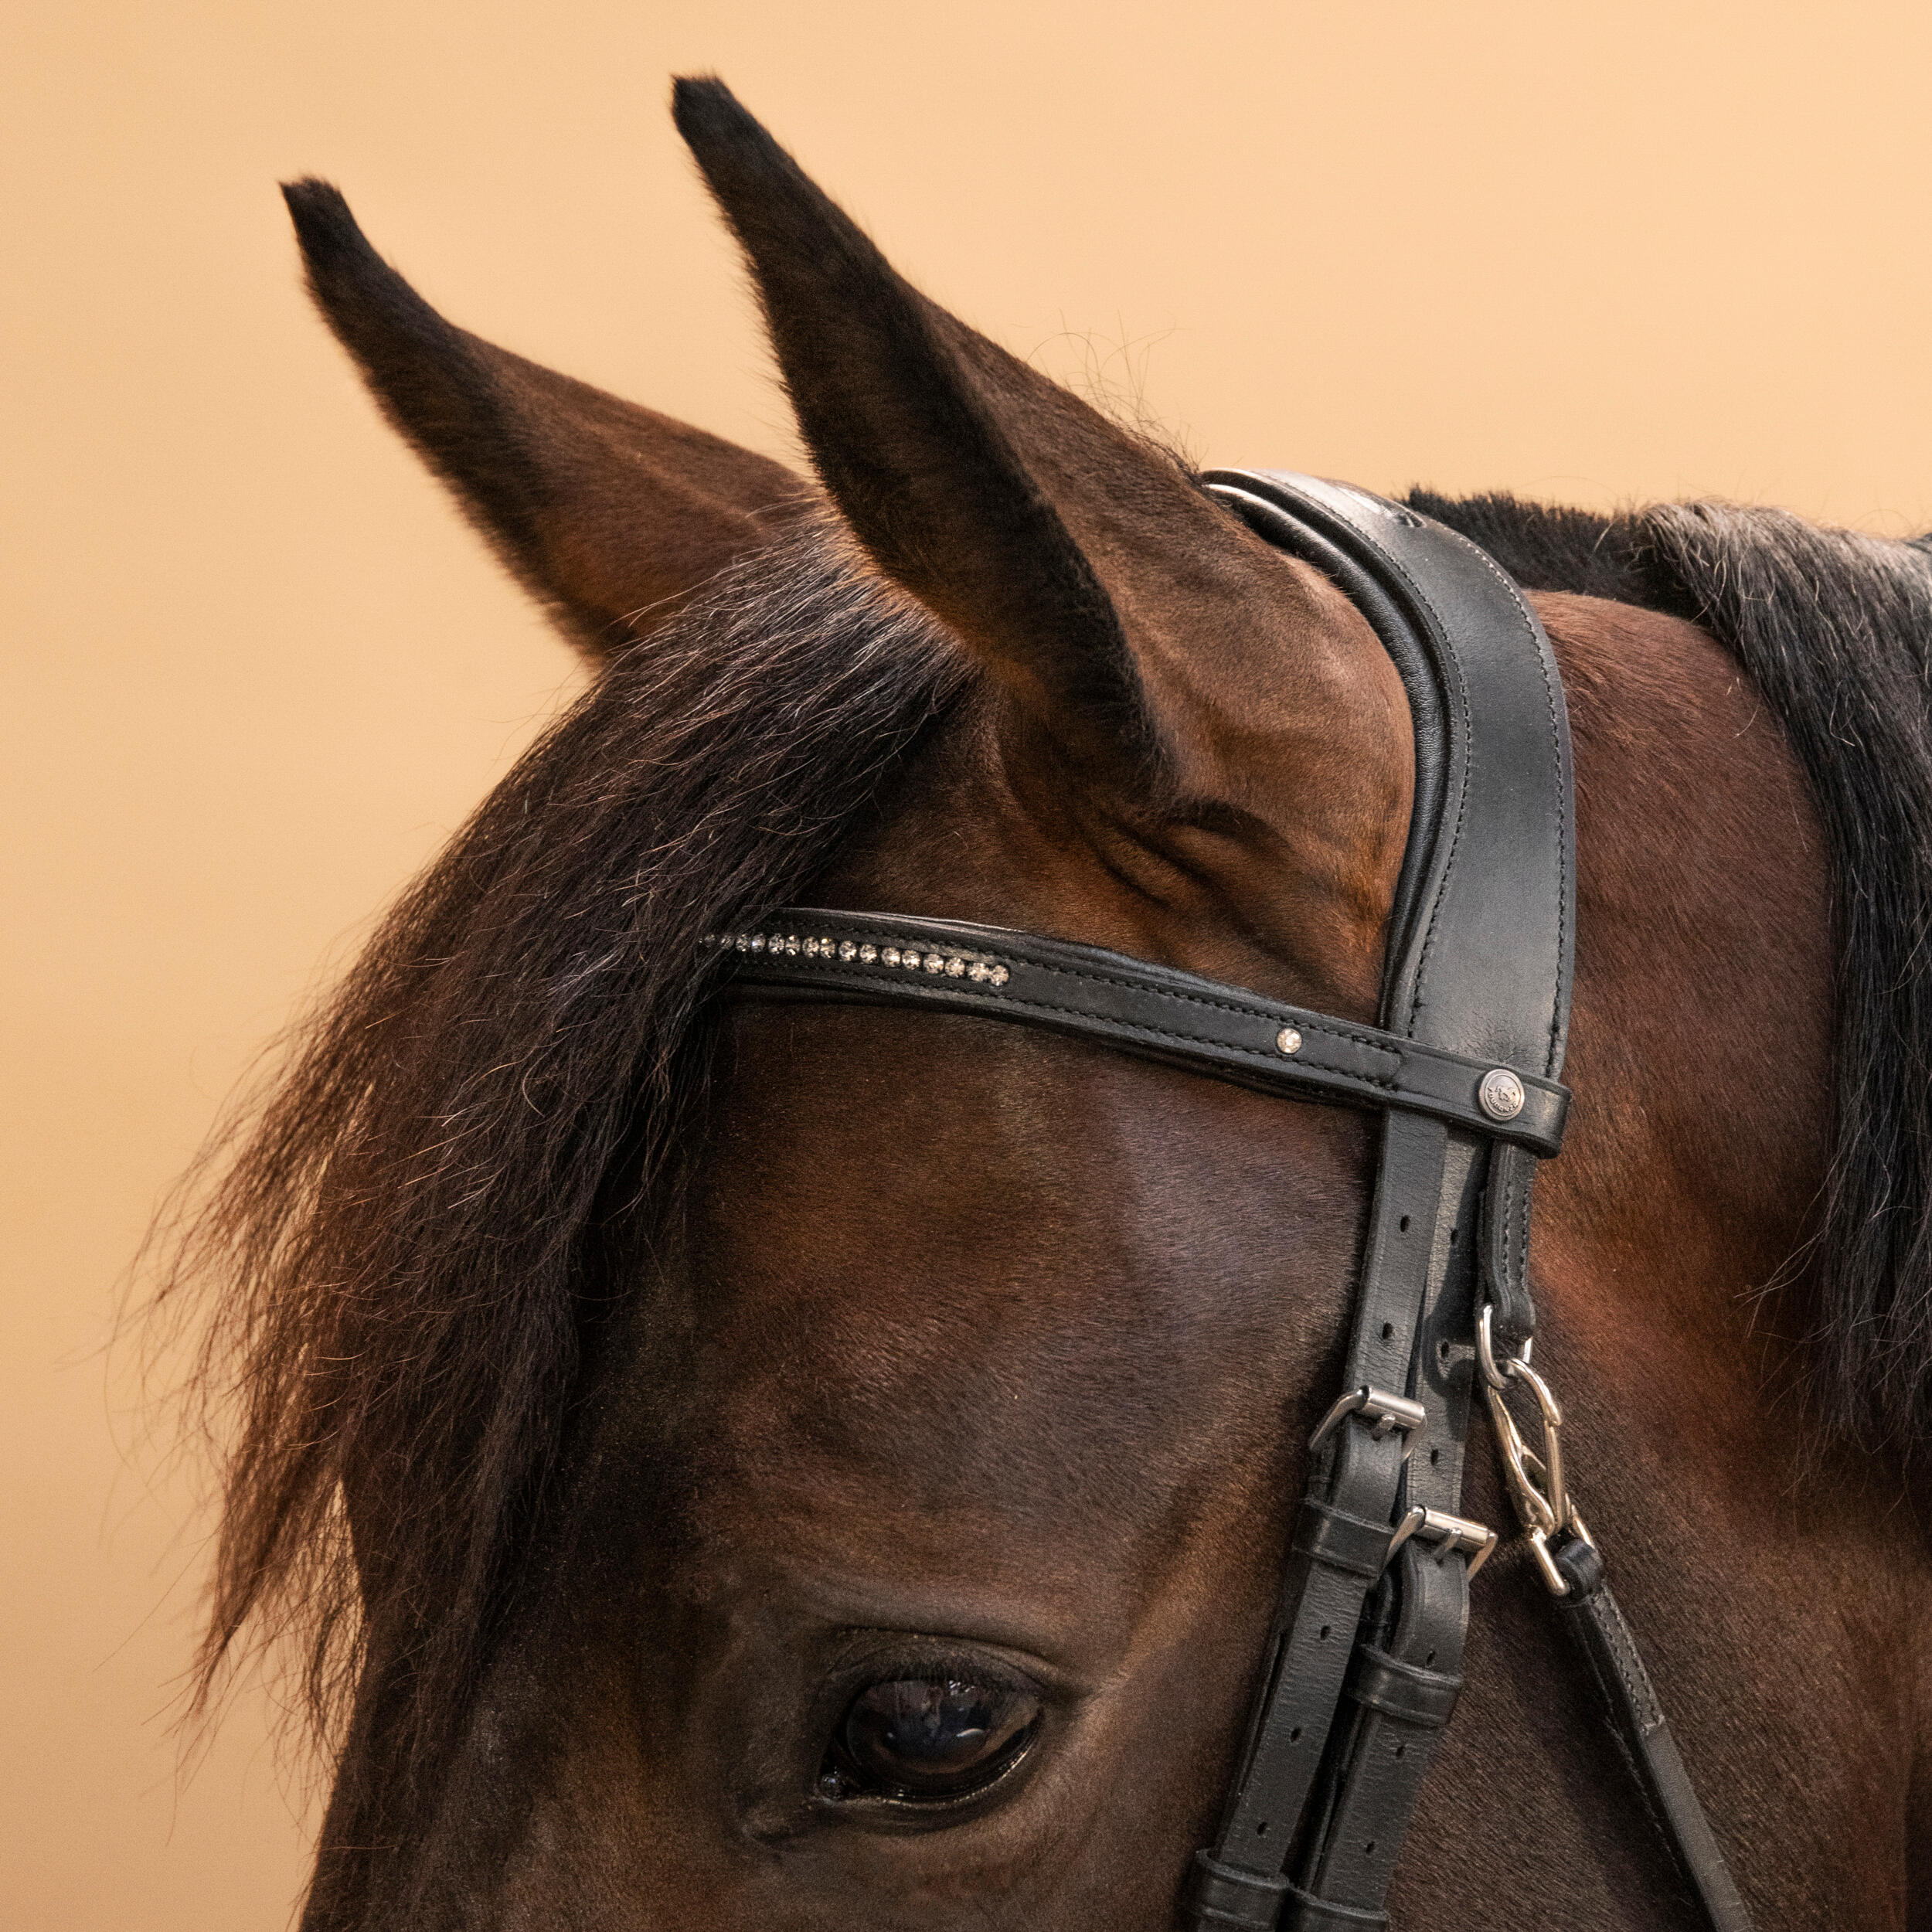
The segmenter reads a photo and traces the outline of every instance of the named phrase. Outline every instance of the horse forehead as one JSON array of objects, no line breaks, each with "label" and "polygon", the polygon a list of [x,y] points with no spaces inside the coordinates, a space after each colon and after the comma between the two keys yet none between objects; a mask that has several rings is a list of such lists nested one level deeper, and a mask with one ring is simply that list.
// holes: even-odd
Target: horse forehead
[{"label": "horse forehead", "polygon": [[717,1472],[733,1471],[767,1505],[889,1497],[926,1510],[994,1501],[1010,1515],[1134,1515],[1166,1507],[1212,1468],[1280,1437],[1283,1405],[1321,1362],[1353,1258],[1359,1123],[992,1023],[850,1009],[750,1008],[737,1018],[737,1050],[697,1205],[698,1308],[691,1394]]}]

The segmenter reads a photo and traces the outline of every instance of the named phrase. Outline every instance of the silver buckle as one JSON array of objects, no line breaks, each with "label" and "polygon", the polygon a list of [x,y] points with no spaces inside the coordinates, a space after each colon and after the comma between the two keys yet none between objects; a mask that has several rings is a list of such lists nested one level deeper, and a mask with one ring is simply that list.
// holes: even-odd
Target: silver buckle
[{"label": "silver buckle", "polygon": [[1416,1505],[1408,1509],[1394,1531],[1387,1552],[1384,1566],[1410,1539],[1418,1537],[1440,1545],[1440,1554],[1444,1556],[1459,1550],[1468,1553],[1467,1578],[1472,1580],[1498,1544],[1497,1532],[1484,1524]]},{"label": "silver buckle", "polygon": [[1406,1438],[1426,1423],[1426,1410],[1421,1403],[1365,1386],[1343,1395],[1334,1403],[1309,1440],[1310,1451],[1317,1451],[1349,1415],[1359,1413],[1371,1423],[1372,1438],[1380,1441],[1396,1430],[1406,1437],[1403,1458],[1406,1462],[1410,1449]]}]

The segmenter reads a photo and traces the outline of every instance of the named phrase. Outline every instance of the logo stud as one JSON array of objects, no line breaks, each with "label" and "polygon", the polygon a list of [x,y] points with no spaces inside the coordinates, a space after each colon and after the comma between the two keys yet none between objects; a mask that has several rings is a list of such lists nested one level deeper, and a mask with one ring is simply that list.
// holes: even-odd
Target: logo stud
[{"label": "logo stud", "polygon": [[1492,1119],[1502,1123],[1515,1119],[1521,1112],[1526,1101],[1526,1092],[1519,1077],[1508,1068],[1493,1068],[1483,1077],[1478,1088],[1478,1101],[1483,1112]]}]

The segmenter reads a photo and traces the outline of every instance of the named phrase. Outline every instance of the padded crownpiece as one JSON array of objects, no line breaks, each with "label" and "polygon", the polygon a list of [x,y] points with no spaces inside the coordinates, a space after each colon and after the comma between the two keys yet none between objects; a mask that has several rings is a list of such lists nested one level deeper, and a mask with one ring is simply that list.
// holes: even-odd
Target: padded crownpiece
[{"label": "padded crownpiece", "polygon": [[1388,940],[1382,1009],[1385,1028],[1444,1050],[1558,1077],[1566,1043],[1573,957],[1575,868],[1571,753],[1561,682],[1546,636],[1515,583],[1476,545],[1416,512],[1349,486],[1284,471],[1210,471],[1208,488],[1270,542],[1324,570],[1366,614],[1401,673],[1410,699],[1417,748],[1416,803]]}]

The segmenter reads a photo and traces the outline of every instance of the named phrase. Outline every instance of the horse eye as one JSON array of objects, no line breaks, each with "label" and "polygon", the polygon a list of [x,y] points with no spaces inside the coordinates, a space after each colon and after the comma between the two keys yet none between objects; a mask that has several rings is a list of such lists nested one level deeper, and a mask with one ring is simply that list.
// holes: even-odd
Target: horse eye
[{"label": "horse eye", "polygon": [[1024,1754],[1038,1731],[1042,1708],[1039,1696],[1012,1685],[949,1677],[929,1679],[900,1679],[874,1683],[859,1693],[840,1721],[819,1784],[822,1794],[835,1798],[872,1794],[913,1801],[954,1798],[985,1788],[1014,1766]]}]

